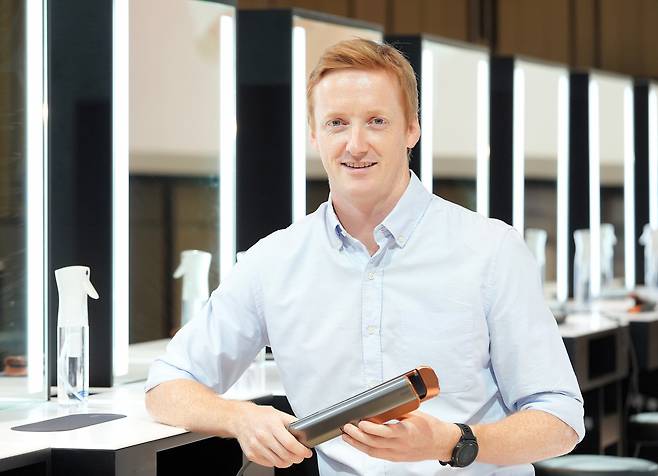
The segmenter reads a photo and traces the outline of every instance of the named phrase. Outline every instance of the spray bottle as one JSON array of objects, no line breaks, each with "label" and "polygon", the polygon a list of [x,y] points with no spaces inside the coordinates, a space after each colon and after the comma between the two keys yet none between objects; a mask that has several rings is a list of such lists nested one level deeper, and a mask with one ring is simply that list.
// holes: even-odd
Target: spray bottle
[{"label": "spray bottle", "polygon": [[530,228],[525,231],[525,241],[531,252],[535,258],[540,269],[540,273],[542,284],[544,284],[545,280],[546,247],[547,237],[547,231],[542,229]]},{"label": "spray bottle", "polygon": [[601,288],[608,289],[613,286],[614,272],[614,247],[617,241],[613,224],[606,223],[600,224],[601,248]]},{"label": "spray bottle", "polygon": [[590,293],[590,232],[587,228],[574,231],[575,250],[574,263],[574,301],[580,306],[584,306],[588,304],[591,298]]},{"label": "spray bottle", "polygon": [[57,368],[58,402],[62,404],[73,404],[85,402],[89,392],[89,353],[87,296],[98,299],[98,294],[89,280],[90,268],[82,266],[69,266],[55,271],[59,298],[57,348]]},{"label": "spray bottle", "polygon": [[182,294],[182,308],[181,327],[188,322],[198,313],[207,300],[209,295],[208,280],[209,271],[212,255],[208,252],[196,250],[184,250],[181,254],[181,262],[172,277],[179,278],[183,277]]},{"label": "spray bottle", "polygon": [[643,232],[638,241],[644,246],[645,268],[645,279],[644,283],[647,288],[658,291],[658,228],[652,228],[648,223],[643,227]]}]

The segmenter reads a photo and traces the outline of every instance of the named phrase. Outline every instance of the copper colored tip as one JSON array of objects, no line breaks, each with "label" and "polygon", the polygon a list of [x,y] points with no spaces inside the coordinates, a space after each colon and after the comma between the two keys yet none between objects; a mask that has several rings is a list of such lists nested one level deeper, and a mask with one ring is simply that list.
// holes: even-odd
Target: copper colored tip
[{"label": "copper colored tip", "polygon": [[421,377],[426,387],[427,392],[425,396],[421,401],[425,401],[435,397],[439,394],[440,388],[438,378],[436,374],[432,368],[427,366],[420,366],[416,369]]}]

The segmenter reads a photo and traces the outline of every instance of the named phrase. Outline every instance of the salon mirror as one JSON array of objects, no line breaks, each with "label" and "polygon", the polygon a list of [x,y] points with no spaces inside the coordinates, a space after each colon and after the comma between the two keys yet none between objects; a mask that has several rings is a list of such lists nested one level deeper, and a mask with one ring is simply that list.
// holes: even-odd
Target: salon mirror
[{"label": "salon mirror", "polygon": [[430,167],[432,179],[431,188],[436,195],[488,216],[489,92],[489,58],[486,50],[425,39],[422,48],[421,97],[421,179],[430,188],[427,179]]},{"label": "salon mirror", "polygon": [[[627,77],[599,73],[595,73],[591,75],[590,85],[593,97],[598,97],[597,107],[590,112],[590,121],[595,120],[594,125],[598,124],[598,135],[594,139],[598,148],[600,189],[601,295],[605,296],[626,289],[633,289],[635,282],[635,238],[634,176],[633,88],[632,81]],[[614,253],[614,259],[610,260],[610,253]]]},{"label": "salon mirror", "polygon": [[45,314],[46,235],[44,231],[45,219],[45,189],[43,179],[47,174],[44,138],[46,134],[44,80],[46,71],[44,41],[45,2],[17,0],[0,1],[0,410],[16,403],[47,399],[47,387],[44,374],[47,357],[44,352]]},{"label": "salon mirror", "polygon": [[181,281],[173,278],[174,273],[181,263],[181,251],[200,250],[212,254],[208,277],[211,292],[218,286],[221,276],[234,262],[235,72],[235,6],[208,0],[130,0],[129,5],[128,158],[129,235],[129,344],[138,344],[171,337],[181,325]]},{"label": "salon mirror", "polygon": [[[568,71],[564,68],[539,62],[515,60],[515,96],[520,102],[518,111],[523,117],[515,117],[514,133],[516,146],[523,150],[523,188],[521,197],[523,198],[522,221],[519,225],[524,230],[525,238],[543,270],[544,291],[549,301],[565,302],[568,294],[568,259],[567,255],[568,235]],[[538,230],[542,230],[546,237],[545,245],[534,243]]]},{"label": "salon mirror", "polygon": [[[305,102],[306,82],[309,76],[325,49],[340,41],[352,39],[357,37],[381,42],[383,37],[381,31],[360,26],[357,22],[342,18],[334,17],[336,21],[341,20],[345,23],[336,23],[293,15],[293,47],[302,50],[302,54],[293,53],[293,82],[302,83],[302,88],[293,87],[293,95],[300,95],[299,102]],[[328,201],[329,187],[327,176],[318,153],[311,144],[306,115],[306,111],[294,110],[293,115],[293,134],[303,134],[304,136],[297,139],[293,138],[293,148],[301,139],[305,141],[306,188],[305,213],[310,213],[316,210],[321,203]],[[304,78],[294,77],[302,73]]]}]

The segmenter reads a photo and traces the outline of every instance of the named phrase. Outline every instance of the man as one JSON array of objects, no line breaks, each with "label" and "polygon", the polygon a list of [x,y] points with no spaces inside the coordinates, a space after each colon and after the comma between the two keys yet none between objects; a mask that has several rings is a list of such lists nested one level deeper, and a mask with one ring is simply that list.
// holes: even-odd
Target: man
[{"label": "man", "polygon": [[[297,442],[284,427],[296,418],[267,407],[223,400],[216,395],[227,390],[264,345],[271,345],[290,404],[298,416],[305,416],[422,364],[436,369],[442,393],[397,423],[346,425],[342,436],[317,447],[320,475],[432,475],[451,470],[448,466],[468,465],[460,475],[533,474],[531,462],[569,452],[584,435],[582,398],[553,317],[545,305],[537,268],[521,237],[504,223],[483,217],[432,195],[408,169],[408,152],[420,137],[416,80],[410,64],[392,47],[358,39],[339,43],[326,51],[310,77],[307,94],[311,138],[327,171],[331,192],[329,201],[304,219],[265,238],[251,248],[232,273],[212,295],[203,312],[174,337],[165,356],[154,363],[147,384],[147,407],[156,420],[197,431],[237,438],[249,460],[282,468],[312,455],[309,450]],[[480,446],[477,460],[458,451],[466,443],[472,445],[471,430]]]}]

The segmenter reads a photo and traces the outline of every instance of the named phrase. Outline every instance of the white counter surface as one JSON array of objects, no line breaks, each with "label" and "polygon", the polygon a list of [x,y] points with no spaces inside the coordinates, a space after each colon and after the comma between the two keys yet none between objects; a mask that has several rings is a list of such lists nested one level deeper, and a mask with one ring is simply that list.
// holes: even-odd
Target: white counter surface
[{"label": "white counter surface", "polygon": [[586,312],[581,313],[576,313],[568,315],[564,322],[558,326],[563,338],[570,338],[581,337],[588,334],[596,333],[614,329],[621,326],[626,326],[627,323],[620,319],[610,317],[600,312]]},{"label": "white counter surface", "polygon": [[[100,392],[90,396],[85,408],[69,408],[59,405],[56,400],[31,404],[0,412],[0,459],[49,448],[67,448],[105,450],[115,450],[186,433],[185,429],[165,425],[153,421],[146,411],[144,403],[144,381],[106,389],[91,389]],[[70,413],[113,413],[125,415],[127,417],[74,430],[55,432],[24,432],[11,430],[12,427],[64,416]],[[222,397],[231,399],[245,400],[282,392],[277,369],[273,362],[266,362],[263,367],[265,386],[262,380],[255,385],[252,373],[251,381],[238,383]]]}]

